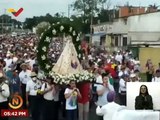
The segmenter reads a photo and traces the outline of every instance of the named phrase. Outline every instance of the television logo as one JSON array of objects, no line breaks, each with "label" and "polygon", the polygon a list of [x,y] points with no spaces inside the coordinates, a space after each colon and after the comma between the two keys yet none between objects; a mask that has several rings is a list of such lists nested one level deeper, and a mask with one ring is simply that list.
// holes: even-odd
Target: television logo
[{"label": "television logo", "polygon": [[9,102],[9,104],[8,104],[11,109],[12,110],[7,109],[9,110],[1,110],[1,116],[4,117],[28,117],[29,116],[28,111],[29,110],[23,110],[21,109],[20,111],[20,107],[21,108],[23,104],[23,100],[21,96],[17,95],[14,95]]},{"label": "television logo", "polygon": [[13,109],[17,109],[21,108],[23,104],[23,100],[21,96],[17,95],[14,95],[12,99],[11,97],[11,101],[9,103],[9,107]]}]

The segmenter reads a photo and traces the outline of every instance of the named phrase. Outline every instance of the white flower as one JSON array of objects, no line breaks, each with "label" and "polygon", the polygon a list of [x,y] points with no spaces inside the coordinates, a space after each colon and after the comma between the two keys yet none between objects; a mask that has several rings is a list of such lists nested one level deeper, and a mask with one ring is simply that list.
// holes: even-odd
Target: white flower
[{"label": "white flower", "polygon": [[79,41],[81,39],[78,37],[77,36],[76,41]]},{"label": "white flower", "polygon": [[81,54],[79,54],[78,57],[81,58]]},{"label": "white flower", "polygon": [[62,83],[64,82],[60,81],[60,85],[64,84]]},{"label": "white flower", "polygon": [[46,52],[46,48],[45,46],[41,49],[45,52]]},{"label": "white flower", "polygon": [[51,25],[56,25],[54,23]]},{"label": "white flower", "polygon": [[73,28],[71,27],[70,26],[69,32],[72,32]]},{"label": "white flower", "polygon": [[54,82],[57,84],[58,82],[55,78]]},{"label": "white flower", "polygon": [[41,57],[42,60],[45,60],[46,58],[45,54],[44,56],[43,54]]},{"label": "white flower", "polygon": [[62,32],[64,30],[64,26],[60,26],[60,31]]},{"label": "white flower", "polygon": [[60,24],[60,22],[57,22],[57,24]]},{"label": "white flower", "polygon": [[73,32],[73,36],[76,36],[76,32],[74,30]]},{"label": "white flower", "polygon": [[41,37],[42,37],[44,33],[41,33]]},{"label": "white flower", "polygon": [[53,35],[56,35],[57,32],[54,28],[52,31]]},{"label": "white flower", "polygon": [[45,42],[50,42],[51,39],[48,37],[46,37]]},{"label": "white flower", "polygon": [[67,80],[63,83],[69,84],[69,80]]},{"label": "white flower", "polygon": [[91,83],[93,80],[92,78],[88,80],[90,80]]},{"label": "white flower", "polygon": [[65,79],[60,80],[64,83],[65,81]]},{"label": "white flower", "polygon": [[46,64],[45,68],[48,70],[50,67],[50,65]]},{"label": "white flower", "polygon": [[81,46],[79,44],[78,49],[81,50]]},{"label": "white flower", "polygon": [[50,29],[52,27],[50,26],[47,28]]},{"label": "white flower", "polygon": [[53,76],[52,72],[50,72],[49,75],[52,76]]},{"label": "white flower", "polygon": [[79,75],[77,74],[74,76],[79,77]]},{"label": "white flower", "polygon": [[82,33],[78,33],[79,38],[81,34]]}]

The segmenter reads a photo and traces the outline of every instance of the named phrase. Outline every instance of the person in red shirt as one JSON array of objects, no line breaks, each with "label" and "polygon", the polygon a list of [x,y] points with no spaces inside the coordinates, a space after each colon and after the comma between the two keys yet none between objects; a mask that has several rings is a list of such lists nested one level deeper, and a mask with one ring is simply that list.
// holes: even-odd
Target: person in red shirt
[{"label": "person in red shirt", "polygon": [[90,94],[90,83],[79,83],[78,86],[78,88],[81,94],[81,98],[78,98],[78,102],[79,116],[79,120],[88,120],[89,108]]}]

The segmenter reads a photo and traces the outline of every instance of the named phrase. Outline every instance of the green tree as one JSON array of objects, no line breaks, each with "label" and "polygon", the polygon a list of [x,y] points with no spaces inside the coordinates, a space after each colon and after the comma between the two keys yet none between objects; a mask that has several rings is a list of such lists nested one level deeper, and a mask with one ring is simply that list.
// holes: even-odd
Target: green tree
[{"label": "green tree", "polygon": [[41,33],[43,33],[45,30],[46,29],[49,27],[50,23],[48,22],[43,22],[39,23],[36,27],[36,32],[40,37]]}]

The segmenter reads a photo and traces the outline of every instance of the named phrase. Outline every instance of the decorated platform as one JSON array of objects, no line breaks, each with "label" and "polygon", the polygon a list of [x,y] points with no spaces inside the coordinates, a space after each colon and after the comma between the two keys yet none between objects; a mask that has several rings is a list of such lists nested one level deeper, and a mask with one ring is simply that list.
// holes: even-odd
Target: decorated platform
[{"label": "decorated platform", "polygon": [[[83,69],[80,63],[80,59],[81,60],[83,56],[81,47],[80,34],[71,26],[67,24],[61,23],[57,23],[50,26],[49,27],[44,33],[42,33],[37,49],[37,59],[41,69],[45,72],[46,75],[48,75],[53,78],[54,82],[58,84],[68,84],[70,80],[74,80],[77,82],[85,82],[85,81],[89,82],[93,82],[94,80],[94,75]],[[49,60],[48,57],[49,46],[53,37],[63,36],[64,34],[65,36],[66,41],[67,41],[65,46],[59,58],[55,64],[51,63],[53,62]]]}]

